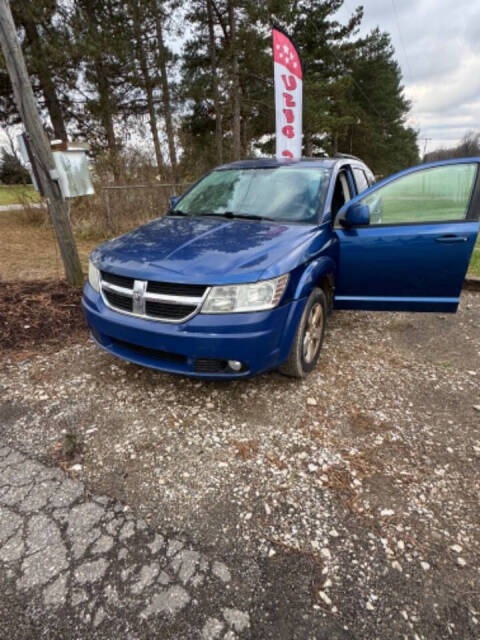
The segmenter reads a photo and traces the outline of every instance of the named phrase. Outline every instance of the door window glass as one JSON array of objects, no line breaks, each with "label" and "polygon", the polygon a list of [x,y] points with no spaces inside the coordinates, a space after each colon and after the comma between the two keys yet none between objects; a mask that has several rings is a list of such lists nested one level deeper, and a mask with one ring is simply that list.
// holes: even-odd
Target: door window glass
[{"label": "door window glass", "polygon": [[366,178],[365,174],[362,169],[358,168],[353,168],[353,171],[358,193],[361,193],[367,189],[369,185]]},{"label": "door window glass", "polygon": [[431,168],[419,171],[400,178],[378,189],[364,198],[362,202],[370,207],[370,225],[387,224],[397,224],[460,220],[465,219],[472,191],[477,168],[475,164],[459,164]]}]

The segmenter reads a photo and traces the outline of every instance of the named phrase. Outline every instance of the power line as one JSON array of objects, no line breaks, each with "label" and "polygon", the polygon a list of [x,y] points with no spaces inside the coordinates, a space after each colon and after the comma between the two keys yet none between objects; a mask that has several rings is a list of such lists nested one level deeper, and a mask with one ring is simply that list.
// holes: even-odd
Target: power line
[{"label": "power line", "polygon": [[404,56],[405,61],[408,72],[410,82],[413,84],[413,77],[406,50],[401,32],[400,27],[397,9],[396,7],[395,0],[391,0],[395,18],[397,29],[399,36],[400,43],[403,50]]},{"label": "power line", "polygon": [[[366,100],[369,105],[372,109],[372,111],[376,114],[383,124],[385,124],[384,120],[367,94],[356,80],[353,73],[349,75],[349,76],[356,87]],[[329,52],[338,64],[340,68],[344,68],[344,63],[336,54],[333,47],[331,47]],[[319,29],[314,25],[313,25],[316,31],[320,35]]]}]

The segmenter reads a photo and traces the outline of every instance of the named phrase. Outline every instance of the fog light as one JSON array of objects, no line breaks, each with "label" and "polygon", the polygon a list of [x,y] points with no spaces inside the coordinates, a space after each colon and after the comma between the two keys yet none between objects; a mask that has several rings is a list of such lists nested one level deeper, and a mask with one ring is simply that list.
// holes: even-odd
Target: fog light
[{"label": "fog light", "polygon": [[242,368],[242,364],[240,361],[234,360],[228,360],[228,367],[234,371],[239,372]]}]

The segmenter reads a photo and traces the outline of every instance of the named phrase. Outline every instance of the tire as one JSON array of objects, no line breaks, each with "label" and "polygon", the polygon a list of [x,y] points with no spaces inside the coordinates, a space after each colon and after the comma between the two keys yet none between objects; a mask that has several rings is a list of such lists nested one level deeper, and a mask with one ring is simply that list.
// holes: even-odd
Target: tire
[{"label": "tire", "polygon": [[[328,311],[327,298],[324,291],[319,288],[315,288],[310,295],[306,304],[295,335],[290,353],[284,364],[279,367],[279,371],[283,374],[291,377],[300,378],[306,377],[308,373],[314,369],[318,360],[323,342]],[[312,332],[312,322],[315,330]],[[306,335],[310,333],[310,338]]]}]

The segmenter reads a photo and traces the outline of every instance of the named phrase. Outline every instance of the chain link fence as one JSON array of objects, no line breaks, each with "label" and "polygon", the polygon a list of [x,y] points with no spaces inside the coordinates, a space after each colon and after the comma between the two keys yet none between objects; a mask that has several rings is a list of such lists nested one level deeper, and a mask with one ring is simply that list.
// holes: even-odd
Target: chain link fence
[{"label": "chain link fence", "polygon": [[104,225],[110,232],[117,232],[136,223],[140,224],[146,221],[162,215],[168,210],[170,196],[180,195],[191,185],[187,183],[170,183],[155,185],[119,185],[103,187],[104,215]]}]

